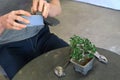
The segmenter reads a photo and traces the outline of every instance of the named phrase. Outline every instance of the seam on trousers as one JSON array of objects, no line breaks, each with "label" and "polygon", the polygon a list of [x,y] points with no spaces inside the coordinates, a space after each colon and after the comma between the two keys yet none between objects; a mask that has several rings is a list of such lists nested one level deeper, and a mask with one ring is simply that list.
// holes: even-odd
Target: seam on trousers
[{"label": "seam on trousers", "polygon": [[29,39],[33,52],[36,52],[36,50],[33,43],[32,39]]},{"label": "seam on trousers", "polygon": [[51,33],[47,33],[46,39],[42,48],[43,52],[41,53],[45,53],[46,52],[46,48],[47,42],[51,37]]}]

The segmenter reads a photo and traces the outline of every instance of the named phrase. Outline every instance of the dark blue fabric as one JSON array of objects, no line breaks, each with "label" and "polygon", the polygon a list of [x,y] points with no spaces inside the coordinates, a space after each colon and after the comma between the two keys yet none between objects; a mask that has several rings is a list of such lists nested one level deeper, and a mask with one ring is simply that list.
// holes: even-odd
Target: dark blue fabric
[{"label": "dark blue fabric", "polygon": [[37,35],[31,38],[21,41],[10,43],[2,45],[0,45],[0,64],[4,69],[8,75],[8,76],[11,80],[18,71],[19,70],[27,63],[34,58],[48,51],[59,48],[64,47],[69,45],[61,39],[59,38],[55,35],[50,33],[49,30],[48,26],[45,26]]}]

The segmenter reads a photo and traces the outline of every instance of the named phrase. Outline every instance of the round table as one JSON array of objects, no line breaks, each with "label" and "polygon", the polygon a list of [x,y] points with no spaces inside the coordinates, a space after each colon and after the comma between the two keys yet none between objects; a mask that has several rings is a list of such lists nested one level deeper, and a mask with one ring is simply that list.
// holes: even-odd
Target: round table
[{"label": "round table", "polygon": [[120,56],[115,53],[112,52],[104,49],[98,48],[97,47],[97,51],[101,54],[102,54],[107,57],[108,61],[109,61],[108,64],[104,64],[100,62],[96,59],[95,60],[94,65],[92,70],[87,73],[89,74],[85,75],[85,76],[80,73],[74,71],[73,65],[71,62],[65,70],[66,74],[66,76],[61,78],[57,77],[54,73],[54,68],[59,65],[61,66],[64,65],[69,58],[70,48],[68,47],[64,47],[66,48],[62,48],[51,51],[40,56],[31,61],[26,65],[17,73],[13,79],[14,80],[119,80],[120,78]]}]

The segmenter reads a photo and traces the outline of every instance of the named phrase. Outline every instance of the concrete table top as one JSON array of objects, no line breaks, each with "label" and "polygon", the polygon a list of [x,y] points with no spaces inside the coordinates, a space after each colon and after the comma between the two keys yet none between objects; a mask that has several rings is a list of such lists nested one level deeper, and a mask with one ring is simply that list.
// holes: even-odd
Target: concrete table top
[{"label": "concrete table top", "polygon": [[14,80],[119,80],[120,78],[120,61],[119,63],[120,56],[114,53],[104,49],[99,48],[97,49],[99,53],[104,55],[105,56],[106,56],[109,61],[109,63],[108,64],[104,64],[100,62],[96,59],[95,60],[94,65],[92,70],[88,72],[89,73],[85,76],[84,76],[80,73],[74,71],[73,66],[70,62],[69,66],[66,68],[65,73],[66,71],[66,76],[61,78],[59,78],[55,75],[53,70],[54,70],[55,67],[59,65],[61,66],[65,64],[66,62],[66,60],[67,62],[69,58],[68,54],[69,56],[70,48],[68,47],[64,47],[66,48],[62,48],[51,51],[40,56],[36,58],[23,67],[15,76],[13,79]]}]

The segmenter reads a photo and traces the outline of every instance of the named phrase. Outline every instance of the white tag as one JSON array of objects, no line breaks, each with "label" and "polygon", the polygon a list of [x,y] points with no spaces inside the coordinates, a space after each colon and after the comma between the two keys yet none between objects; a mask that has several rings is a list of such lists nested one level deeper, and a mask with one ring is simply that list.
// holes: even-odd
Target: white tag
[{"label": "white tag", "polygon": [[96,58],[100,61],[104,63],[108,63],[108,61],[106,57],[102,55],[97,52],[94,54]]}]

